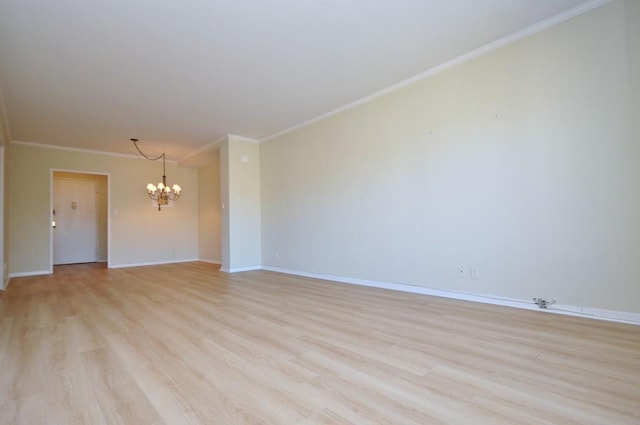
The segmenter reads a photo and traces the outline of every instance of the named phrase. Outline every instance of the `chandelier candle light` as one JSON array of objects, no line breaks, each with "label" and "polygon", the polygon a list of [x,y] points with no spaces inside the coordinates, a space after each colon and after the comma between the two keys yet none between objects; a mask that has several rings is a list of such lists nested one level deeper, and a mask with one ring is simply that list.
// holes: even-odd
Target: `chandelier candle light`
[{"label": "chandelier candle light", "polygon": [[157,186],[151,183],[147,184],[146,188],[147,188],[149,198],[157,202],[159,211],[161,211],[161,205],[168,205],[169,201],[174,201],[178,199],[182,190],[180,186],[176,184],[170,187],[167,183],[166,175],[165,156],[164,152],[160,155],[156,157],[150,157],[144,154],[137,145],[138,139],[132,138],[131,140],[138,151],[143,157],[149,160],[154,161],[162,158],[163,164],[163,169],[162,182],[157,183]]}]

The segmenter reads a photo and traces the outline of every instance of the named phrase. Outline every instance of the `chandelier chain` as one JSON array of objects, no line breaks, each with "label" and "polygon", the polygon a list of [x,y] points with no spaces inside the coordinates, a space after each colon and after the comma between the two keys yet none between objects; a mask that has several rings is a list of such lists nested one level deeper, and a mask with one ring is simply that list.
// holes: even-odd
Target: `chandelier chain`
[{"label": "chandelier chain", "polygon": [[137,145],[138,139],[132,138],[131,140],[137,150],[145,159],[154,161],[162,159],[163,169],[162,181],[157,186],[151,183],[147,184],[147,190],[149,198],[157,202],[159,212],[162,205],[168,205],[170,201],[175,201],[180,197],[181,187],[176,184],[170,187],[167,183],[166,174],[166,157],[164,152],[156,157],[151,157],[145,154]]},{"label": "chandelier chain", "polygon": [[148,156],[144,153],[141,150],[138,146],[137,143],[139,139],[132,138],[131,140],[138,151],[143,157],[149,160],[153,161],[157,160],[161,158],[164,160],[165,154],[164,152],[158,156],[154,158]]}]

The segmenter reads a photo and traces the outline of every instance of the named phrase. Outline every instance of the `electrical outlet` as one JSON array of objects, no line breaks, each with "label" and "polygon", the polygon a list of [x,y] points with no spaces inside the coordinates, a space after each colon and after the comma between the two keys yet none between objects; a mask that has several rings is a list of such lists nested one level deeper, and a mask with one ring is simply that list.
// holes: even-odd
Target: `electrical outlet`
[{"label": "electrical outlet", "polygon": [[479,278],[479,273],[477,268],[471,267],[470,269],[470,273],[471,279],[476,280],[480,279]]},{"label": "electrical outlet", "polygon": [[457,276],[462,279],[466,278],[466,271],[464,267],[462,266],[458,266],[457,269]]}]

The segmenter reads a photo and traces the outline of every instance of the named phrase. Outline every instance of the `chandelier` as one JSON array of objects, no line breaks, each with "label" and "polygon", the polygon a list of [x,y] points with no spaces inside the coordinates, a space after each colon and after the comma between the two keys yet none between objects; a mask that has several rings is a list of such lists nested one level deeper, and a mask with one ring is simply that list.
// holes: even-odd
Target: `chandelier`
[{"label": "chandelier", "polygon": [[167,184],[165,160],[165,154],[164,152],[160,155],[156,157],[150,157],[143,153],[137,145],[138,139],[132,138],[131,140],[138,151],[143,157],[149,160],[154,161],[162,158],[163,164],[163,170],[162,181],[157,184],[157,186],[151,183],[147,184],[146,188],[148,193],[149,198],[158,203],[158,211],[161,211],[161,205],[168,205],[169,201],[174,201],[178,199],[182,190],[180,186],[176,184],[170,186]]}]

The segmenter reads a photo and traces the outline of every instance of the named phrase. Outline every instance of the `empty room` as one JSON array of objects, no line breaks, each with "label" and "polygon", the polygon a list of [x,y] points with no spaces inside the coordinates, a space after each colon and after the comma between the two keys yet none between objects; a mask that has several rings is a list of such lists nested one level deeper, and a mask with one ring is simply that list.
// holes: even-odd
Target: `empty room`
[{"label": "empty room", "polygon": [[636,425],[640,423],[640,6],[637,0],[549,0],[137,1],[4,0],[0,2],[0,241],[0,425],[377,424],[515,424]]}]

